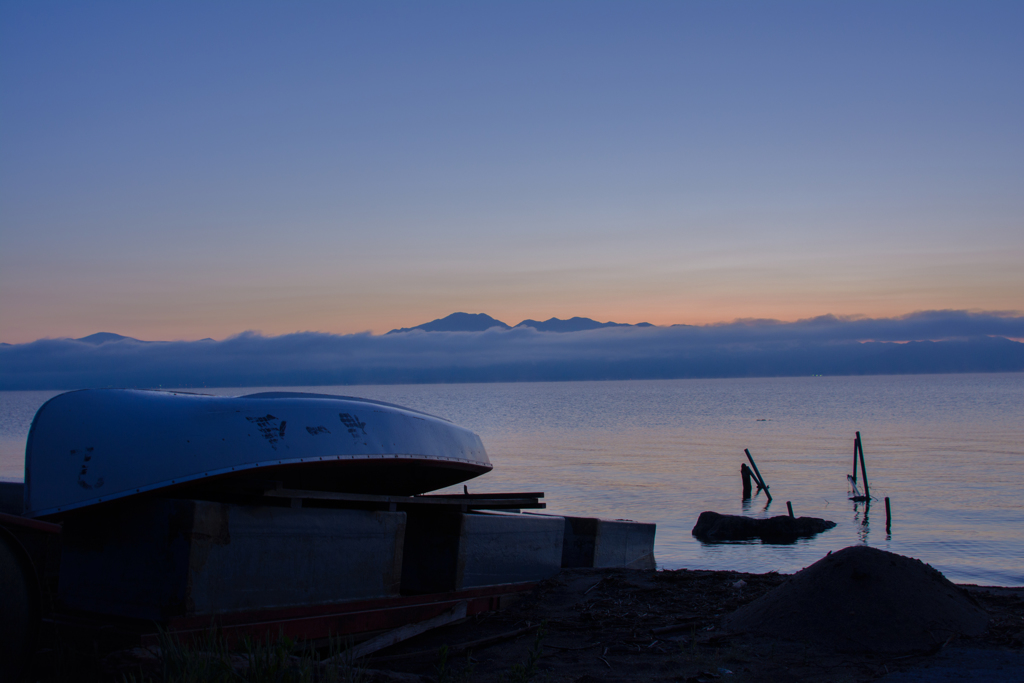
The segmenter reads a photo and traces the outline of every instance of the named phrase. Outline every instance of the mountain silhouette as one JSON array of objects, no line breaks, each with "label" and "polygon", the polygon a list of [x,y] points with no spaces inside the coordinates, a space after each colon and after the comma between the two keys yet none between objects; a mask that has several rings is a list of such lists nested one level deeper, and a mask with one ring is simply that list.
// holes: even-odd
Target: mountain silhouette
[{"label": "mountain silhouette", "polygon": [[141,343],[149,343],[140,340],[114,333],[104,332],[100,332],[73,340],[91,345],[98,346],[103,344],[125,340]]},{"label": "mountain silhouette", "polygon": [[[484,314],[470,314],[460,312],[410,328],[391,329],[387,334],[407,332],[414,330],[449,332],[479,332],[495,327],[503,329],[512,329],[510,325]],[[653,325],[645,322],[634,325],[612,322],[599,322],[585,317],[575,317],[564,320],[553,317],[545,321],[524,320],[514,327],[530,327],[542,332],[575,332],[610,327],[653,327]]]},{"label": "mountain silhouette", "polygon": [[652,324],[644,322],[633,325],[624,323],[608,322],[599,322],[592,319],[581,317],[575,317],[564,320],[553,317],[545,321],[524,320],[514,327],[531,327],[539,331],[552,332],[572,332],[611,327],[653,327]]},{"label": "mountain silhouette", "polygon": [[443,318],[410,328],[403,328],[391,330],[387,334],[401,333],[416,330],[446,332],[479,332],[495,327],[503,329],[512,329],[509,325],[482,313],[476,314],[470,314],[462,312],[457,312]]}]

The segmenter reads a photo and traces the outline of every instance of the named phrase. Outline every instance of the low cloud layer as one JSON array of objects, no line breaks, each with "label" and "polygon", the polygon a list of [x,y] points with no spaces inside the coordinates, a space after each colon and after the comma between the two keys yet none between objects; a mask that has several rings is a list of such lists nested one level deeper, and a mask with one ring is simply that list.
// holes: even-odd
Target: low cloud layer
[{"label": "low cloud layer", "polygon": [[369,334],[341,335],[308,332],[269,337],[249,332],[221,341],[143,343],[125,340],[96,344],[64,339],[45,339],[25,344],[0,346],[0,390],[59,389],[111,386],[130,387],[247,386],[687,378],[1024,371],[1024,342],[1024,316],[956,311],[931,311],[884,319],[848,319],[826,316],[789,323],[767,320],[750,320],[707,326],[642,327],[611,328],[569,333],[539,332],[531,328],[493,329],[481,332],[410,332],[377,336]]}]

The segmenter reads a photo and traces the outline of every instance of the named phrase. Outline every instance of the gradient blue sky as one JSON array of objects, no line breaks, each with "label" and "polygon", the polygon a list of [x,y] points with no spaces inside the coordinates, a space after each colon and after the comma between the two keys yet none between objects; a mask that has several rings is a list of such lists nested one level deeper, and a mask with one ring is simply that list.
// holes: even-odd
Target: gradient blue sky
[{"label": "gradient blue sky", "polygon": [[1024,3],[1018,2],[174,2],[1,2],[0,7],[0,341],[12,343],[107,330],[145,339],[221,338],[249,329],[276,335],[305,329],[341,333],[411,326],[457,311],[486,312],[507,322],[579,315],[622,322],[705,323],[751,317],[791,320],[824,314],[890,316],[926,309],[1024,310]]}]

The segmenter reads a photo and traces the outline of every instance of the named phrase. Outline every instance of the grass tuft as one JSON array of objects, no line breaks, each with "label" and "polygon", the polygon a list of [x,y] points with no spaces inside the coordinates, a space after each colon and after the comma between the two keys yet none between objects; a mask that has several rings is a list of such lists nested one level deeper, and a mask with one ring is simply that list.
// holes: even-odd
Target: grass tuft
[{"label": "grass tuft", "polygon": [[[365,672],[356,660],[344,657],[347,649],[339,638],[330,638],[325,652],[281,634],[274,638],[255,639],[247,636],[234,651],[225,639],[215,628],[200,636],[186,641],[175,638],[163,631],[159,633],[160,661],[160,673],[154,677],[133,673],[122,675],[122,683],[361,683],[365,678]],[[341,654],[329,664],[323,662]]]}]

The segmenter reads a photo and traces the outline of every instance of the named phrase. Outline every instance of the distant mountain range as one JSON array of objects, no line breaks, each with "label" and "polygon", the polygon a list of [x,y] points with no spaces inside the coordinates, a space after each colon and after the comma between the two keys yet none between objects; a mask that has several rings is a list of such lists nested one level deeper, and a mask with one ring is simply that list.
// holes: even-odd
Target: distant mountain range
[{"label": "distant mountain range", "polygon": [[459,313],[418,326],[382,335],[304,332],[268,337],[249,331],[221,340],[148,342],[104,331],[78,339],[42,339],[27,343],[0,346],[0,390],[63,389],[104,386],[138,387],[267,386],[656,379],[893,374],[1023,372],[1024,359],[1024,316],[962,311],[925,311],[892,318],[847,318],[824,316],[792,322],[745,320],[702,326],[621,325],[582,318],[521,321],[515,328],[488,315]]},{"label": "distant mountain range", "polygon": [[[481,332],[496,327],[500,329],[514,329],[511,326],[484,313],[474,314],[458,312],[414,327],[390,330],[387,334],[403,333],[418,330],[430,332]],[[599,322],[585,317],[575,317],[563,320],[553,317],[545,321],[524,320],[513,327],[529,327],[542,332],[574,332],[611,327],[654,327],[649,323],[643,322],[635,325],[612,322]]]},{"label": "distant mountain range", "polygon": [[[165,344],[170,342],[140,340],[135,338],[114,333],[104,332],[99,332],[80,338],[63,338],[62,341],[70,341],[79,342],[93,346],[101,346],[109,343],[122,342],[126,342],[142,344]],[[196,341],[203,342],[208,342],[215,341],[211,338],[205,338]],[[12,346],[9,344],[0,342],[0,346]]]},{"label": "distant mountain range", "polygon": [[[85,337],[69,340],[80,342],[94,346],[98,346],[106,343],[124,340],[140,343],[151,343],[136,339],[113,333],[103,332],[99,332]],[[0,342],[0,346],[12,346],[8,343]]]},{"label": "distant mountain range", "polygon": [[[420,330],[430,332],[481,332],[493,328],[506,330],[515,328],[530,327],[542,332],[574,332],[613,327],[654,327],[651,323],[643,322],[635,325],[612,322],[600,322],[584,317],[575,317],[565,320],[553,317],[545,321],[538,321],[527,318],[513,327],[484,313],[473,314],[458,312],[411,328],[394,329],[385,334],[394,334]],[[87,336],[70,340],[94,346],[99,346],[116,342],[131,342],[143,344],[167,343],[163,342],[141,340],[123,335],[107,332],[99,332]],[[210,337],[198,341],[214,341]],[[11,346],[6,343],[0,343],[0,346]]]},{"label": "distant mountain range", "polygon": [[[513,327],[486,314],[481,313],[475,314],[458,312],[411,328],[394,329],[385,334],[394,334],[420,330],[430,332],[481,332],[495,327],[504,330],[513,329]],[[644,322],[634,325],[612,322],[599,322],[585,317],[575,317],[563,320],[553,317],[545,321],[539,321],[528,319],[516,324],[514,328],[530,327],[542,332],[574,332],[613,327],[653,327],[651,323]],[[147,341],[109,332],[99,332],[87,336],[70,340],[94,346],[99,346],[116,342],[131,342],[143,344],[165,343],[166,342]],[[213,341],[210,337],[198,341]],[[11,346],[6,343],[0,343],[0,346]]]}]

